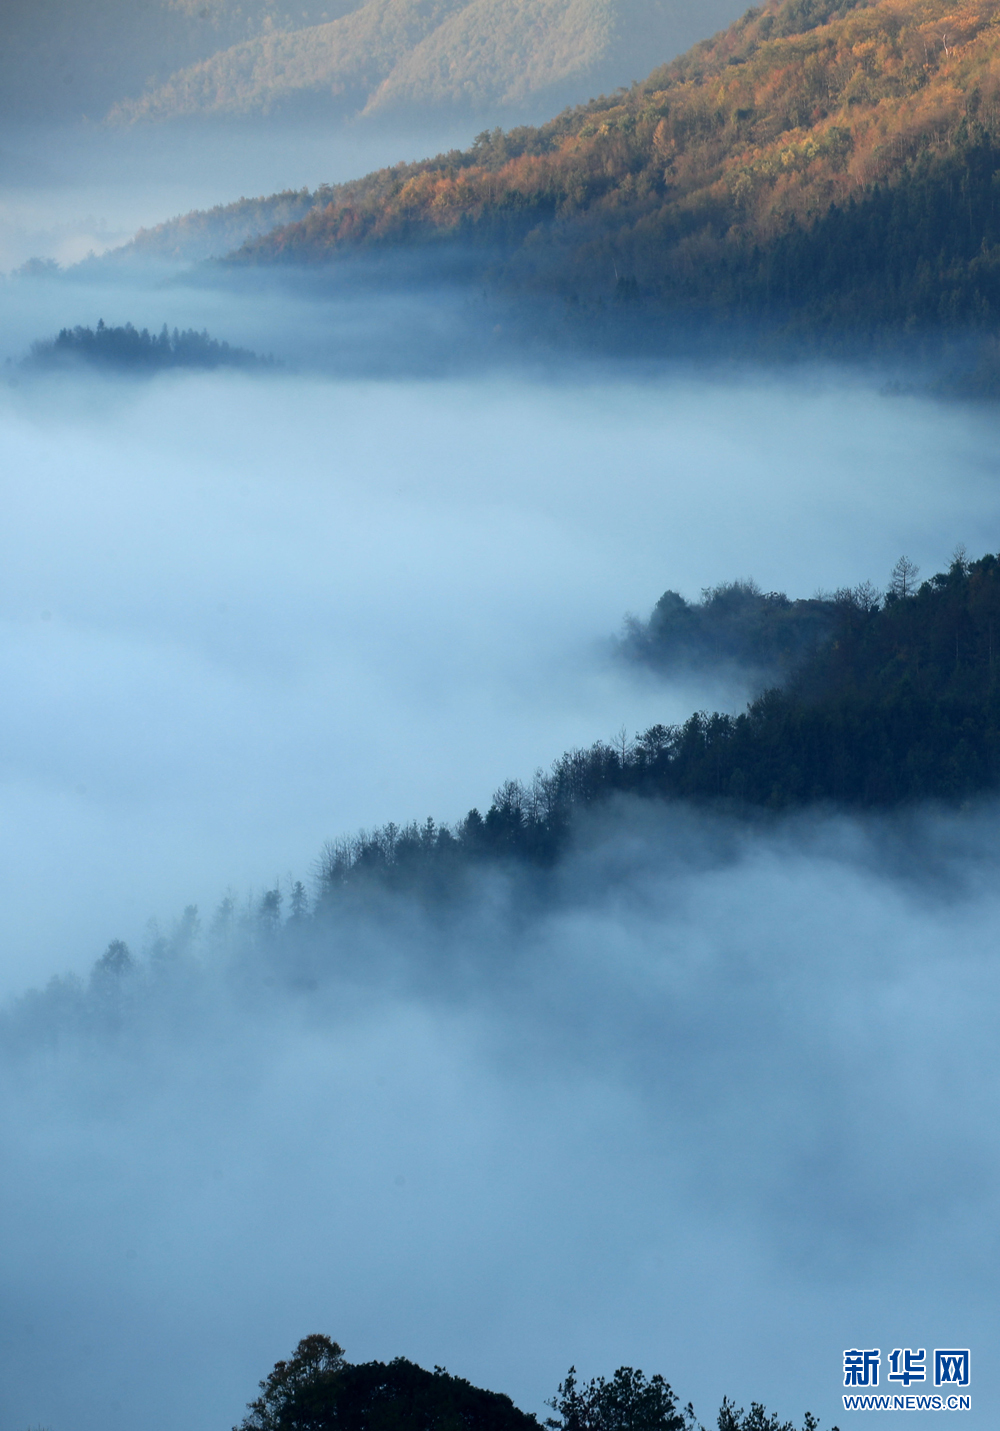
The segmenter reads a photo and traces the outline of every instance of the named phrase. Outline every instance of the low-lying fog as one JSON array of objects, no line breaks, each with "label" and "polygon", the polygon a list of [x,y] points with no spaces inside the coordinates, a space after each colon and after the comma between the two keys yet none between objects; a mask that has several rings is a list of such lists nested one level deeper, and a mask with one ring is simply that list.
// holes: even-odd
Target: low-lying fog
[{"label": "low-lying fog", "polygon": [[[845,1346],[972,1346],[976,1428],[995,1389],[996,973],[995,812],[920,819],[910,830],[804,820],[745,837],[685,816],[622,810],[573,857],[552,907],[516,919],[517,893],[495,889],[447,936],[414,919],[347,931],[345,963],[308,994],[274,983],[237,992],[212,967],[137,1014],[136,1032],[16,1057],[4,1087],[2,1431],[43,1423],[54,1431],[226,1431],[270,1365],[308,1331],[327,1330],[357,1360],[401,1354],[466,1375],[538,1411],[572,1361],[587,1376],[628,1363],[663,1372],[709,1424],[723,1394],[836,1421]],[[746,697],[711,680],[664,686],[616,664],[607,644],[628,609],[644,615],[667,585],[686,593],[737,575],[797,595],[886,577],[904,551],[931,575],[962,540],[974,556],[1000,546],[996,416],[880,394],[870,374],[641,371],[595,365],[557,372],[540,363],[455,377],[348,380],[310,371],[171,376],[146,382],[20,376],[0,387],[2,758],[0,986],[8,996],[68,969],[84,973],[112,937],[141,948],[192,902],[205,922],[228,889],[240,901],[310,873],[323,840],[390,819],[454,818],[571,746]],[[121,294],[12,279],[0,292],[12,352],[69,321],[203,322],[218,337],[289,351],[280,295],[249,302],[190,289]],[[308,331],[345,329],[342,313],[312,304]]]},{"label": "low-lying fog", "polygon": [[664,1372],[710,1427],[723,1394],[759,1399],[800,1423],[806,1406],[837,1425],[844,1346],[972,1347],[973,1411],[962,1424],[990,1428],[996,1392],[997,980],[997,812],[893,826],[804,820],[748,835],[688,815],[625,808],[594,831],[564,868],[550,904],[526,916],[518,890],[489,882],[461,920],[439,927],[404,907],[340,925],[335,938],[291,965],[255,961],[229,978],[187,963],[126,986],[124,1019],[74,1036],[48,1008],[25,1010],[3,1080],[2,1280],[5,1290],[0,1361],[5,1427],[226,1431],[263,1374],[310,1329],[335,1333],[355,1360],[403,1354],[505,1391],[537,1412],[571,1362],[588,1375],[626,1363]]}]

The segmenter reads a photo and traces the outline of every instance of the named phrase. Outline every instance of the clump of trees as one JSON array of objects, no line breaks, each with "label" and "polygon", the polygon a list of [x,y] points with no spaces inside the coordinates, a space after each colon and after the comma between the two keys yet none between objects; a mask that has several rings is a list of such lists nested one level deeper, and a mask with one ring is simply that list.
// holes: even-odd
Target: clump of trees
[{"label": "clump of trees", "polygon": [[120,326],[107,326],[101,318],[95,328],[80,326],[61,329],[55,339],[35,341],[26,360],[28,366],[36,368],[63,367],[79,363],[126,372],[150,372],[175,368],[213,369],[223,367],[248,369],[273,366],[274,358],[263,358],[251,351],[211,338],[206,331],[168,329],[165,323],[157,335],[145,328],[138,330],[130,322]]},{"label": "clump of trees", "polygon": [[[400,1357],[388,1363],[348,1364],[343,1349],[324,1335],[314,1334],[303,1339],[290,1359],[276,1364],[236,1431],[541,1431],[536,1416],[520,1411],[506,1395],[477,1388],[437,1366],[432,1373]],[[690,1404],[680,1409],[672,1389],[659,1374],[647,1378],[643,1371],[621,1366],[610,1380],[600,1377],[580,1385],[573,1367],[549,1404],[555,1414],[544,1422],[549,1431],[703,1431]],[[781,1421],[755,1402],[748,1413],[725,1399],[718,1415],[718,1431],[797,1431],[792,1422]],[[818,1421],[807,1411],[802,1431],[818,1431]]]},{"label": "clump of trees", "polygon": [[625,1367],[617,1369],[610,1381],[601,1376],[583,1384],[577,1381],[576,1367],[571,1367],[555,1396],[547,1403],[557,1415],[546,1419],[545,1425],[552,1431],[700,1431],[690,1402],[685,1408],[679,1408],[673,1390],[659,1373],[647,1379],[643,1371]]},{"label": "clump of trees", "polygon": [[672,589],[660,596],[647,622],[628,617],[620,649],[627,656],[667,673],[708,666],[738,668],[766,685],[783,680],[832,635],[837,621],[837,601],[833,597],[790,600],[784,592],[763,592],[752,579],[738,579],[703,590],[700,602],[691,603]]}]

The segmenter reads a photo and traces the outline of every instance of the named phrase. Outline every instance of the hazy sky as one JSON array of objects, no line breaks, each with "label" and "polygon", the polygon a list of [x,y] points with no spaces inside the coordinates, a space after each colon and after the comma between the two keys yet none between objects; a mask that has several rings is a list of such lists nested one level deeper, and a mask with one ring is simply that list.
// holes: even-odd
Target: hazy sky
[{"label": "hazy sky", "polygon": [[[804,820],[747,835],[682,814],[622,809],[588,832],[549,903],[525,915],[517,890],[491,884],[463,921],[442,931],[404,907],[343,928],[303,989],[273,970],[230,979],[201,948],[189,980],[144,1004],[119,1036],[49,1040],[46,1018],[2,1067],[1,1286],[0,1431],[226,1431],[276,1359],[312,1330],[336,1336],[355,1360],[401,1354],[463,1374],[539,1412],[572,1361],[588,1377],[628,1363],[664,1373],[710,1424],[723,1394],[836,1421],[846,1346],[972,1346],[976,1429],[995,1401],[996,1075],[993,1031],[996,810],[920,816],[906,826]],[[0,992],[9,997],[68,969],[83,973],[115,936],[142,950],[151,916],[166,931],[185,904],[256,897],[277,878],[308,877],[323,840],[390,819],[454,818],[571,746],[742,696],[710,684],[669,688],[615,665],[605,644],[628,609],[644,615],[668,585],[686,594],[739,575],[796,595],[887,576],[903,551],[931,575],[963,541],[973,556],[1000,546],[995,414],[879,393],[881,376],[815,368],[781,372],[482,362],[463,375],[419,376],[461,331],[441,300],[378,294],[319,300],[285,288],[209,290],[156,277],[2,284],[4,358],[69,322],[177,323],[309,363],[261,376],[185,375],[144,382],[28,378],[11,366],[0,389],[0,648],[7,699],[0,706]],[[333,376],[382,341],[397,376]]]}]

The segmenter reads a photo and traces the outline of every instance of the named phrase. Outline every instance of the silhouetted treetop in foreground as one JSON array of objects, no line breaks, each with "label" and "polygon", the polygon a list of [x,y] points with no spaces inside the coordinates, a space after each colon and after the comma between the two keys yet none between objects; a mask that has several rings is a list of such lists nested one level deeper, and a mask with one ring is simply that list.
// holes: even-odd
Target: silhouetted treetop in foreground
[{"label": "silhouetted treetop in foreground", "polygon": [[261,1396],[248,1405],[248,1414],[237,1431],[390,1431],[540,1431],[535,1417],[519,1411],[507,1395],[480,1389],[438,1367],[432,1373],[401,1357],[386,1364],[376,1361],[354,1365],[345,1361],[342,1349],[325,1336],[314,1334],[301,1341],[290,1361],[279,1361],[266,1381],[260,1383]]},{"label": "silhouetted treetop in foreground", "polygon": [[[749,1412],[737,1407],[725,1397],[717,1421],[718,1431],[797,1431],[792,1421],[782,1421],[777,1414],[768,1414],[762,1404],[753,1402]],[[806,1412],[803,1424],[803,1431],[818,1431],[819,1423],[811,1413]],[[830,1431],[838,1431],[838,1427],[833,1427]]]},{"label": "silhouetted treetop in foreground", "polygon": [[61,329],[56,339],[35,341],[26,362],[28,366],[38,368],[64,367],[76,362],[126,372],[146,372],[174,368],[195,368],[212,369],[227,366],[245,369],[274,366],[274,359],[261,357],[249,350],[232,347],[226,342],[211,338],[206,331],[168,329],[166,325],[154,336],[145,328],[138,330],[130,323],[120,326],[106,326],[101,319],[94,329],[81,326]]},{"label": "silhouetted treetop in foreground", "polygon": [[584,1384],[578,1384],[575,1367],[571,1367],[555,1396],[547,1403],[557,1414],[544,1422],[551,1431],[695,1431],[697,1425],[691,1405],[680,1411],[671,1387],[659,1373],[648,1379],[642,1371],[626,1367],[620,1367],[609,1381],[599,1376]]},{"label": "silhouetted treetop in foreground", "polygon": [[301,1431],[333,1424],[326,1410],[334,1398],[345,1363],[343,1348],[320,1333],[301,1339],[291,1359],[278,1361],[266,1380],[259,1382],[261,1395],[248,1405],[248,1414],[241,1424],[240,1431],[281,1431],[294,1427]]},{"label": "silhouetted treetop in foreground", "polygon": [[[443,1431],[541,1431],[536,1416],[520,1411],[506,1395],[478,1388],[436,1366],[432,1373],[405,1359],[351,1365],[339,1345],[321,1334],[304,1337],[289,1360],[278,1362],[266,1380],[260,1383],[261,1395],[248,1406],[248,1414],[234,1431]],[[621,1366],[610,1380],[600,1377],[580,1386],[573,1367],[549,1404],[557,1414],[544,1422],[551,1431],[702,1431],[690,1404],[681,1411],[670,1387],[659,1374],[647,1379],[643,1371]],[[748,1414],[725,1399],[718,1416],[718,1431],[795,1431],[793,1424],[768,1415],[757,1402]],[[807,1411],[802,1431],[818,1431],[818,1421]]]}]

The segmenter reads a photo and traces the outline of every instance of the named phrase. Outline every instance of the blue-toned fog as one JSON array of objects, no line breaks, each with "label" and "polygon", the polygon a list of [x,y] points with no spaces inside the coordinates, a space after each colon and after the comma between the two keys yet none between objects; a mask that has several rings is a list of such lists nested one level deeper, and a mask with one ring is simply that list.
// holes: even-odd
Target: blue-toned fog
[{"label": "blue-toned fog", "polygon": [[[439,357],[451,311],[411,297],[388,376],[344,377],[344,345],[386,322],[394,299],[143,284],[137,277],[8,281],[0,287],[6,358],[68,322],[193,325],[293,362],[278,373],[174,375],[144,382],[6,373],[0,392],[0,644],[6,696],[0,704],[0,988],[8,1000],[69,970],[83,977],[113,937],[139,955],[193,903],[205,933],[174,973],[140,972],[118,1033],[54,1034],[51,1002],[13,1014],[2,1086],[0,1430],[227,1431],[269,1367],[309,1331],[328,1331],[358,1360],[402,1354],[503,1391],[538,1412],[572,1361],[588,1377],[627,1363],[663,1372],[708,1426],[723,1395],[837,1423],[843,1347],[971,1346],[974,1428],[989,1426],[996,1379],[998,811],[918,814],[904,824],[822,817],[743,832],[680,812],[619,807],[588,827],[544,906],[497,880],[445,930],[406,906],[354,918],[300,970],[238,969],[207,937],[214,908],[229,890],[240,907],[312,873],[323,840],[391,819],[455,818],[569,747],[746,695],[711,681],[666,686],[616,664],[607,643],[628,609],[644,615],[667,585],[686,593],[736,575],[797,595],[886,577],[902,551],[932,574],[961,540],[973,555],[1000,547],[996,415],[879,393],[879,376],[828,370],[703,372],[533,360],[419,372],[422,334]],[[337,375],[317,361],[335,347]]]}]

